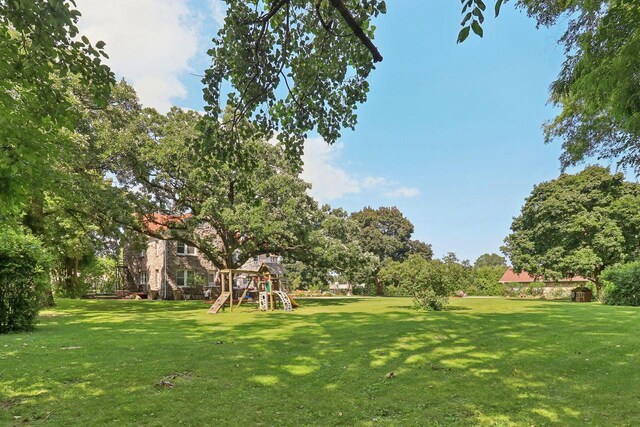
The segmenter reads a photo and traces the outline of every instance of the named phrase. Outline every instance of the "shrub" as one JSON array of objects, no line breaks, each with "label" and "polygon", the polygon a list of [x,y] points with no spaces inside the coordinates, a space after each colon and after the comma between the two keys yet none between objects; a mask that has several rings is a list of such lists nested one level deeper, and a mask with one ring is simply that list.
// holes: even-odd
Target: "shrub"
[{"label": "shrub", "polygon": [[33,236],[24,234],[19,231],[5,227],[0,229],[0,333],[5,333],[13,331],[27,331],[33,328],[38,311],[45,300],[45,293],[49,285],[47,271],[48,259],[38,239]]},{"label": "shrub", "polygon": [[484,267],[479,267],[474,270],[473,275],[472,284],[467,291],[467,295],[497,296],[503,294],[503,287],[499,282],[506,268],[502,266],[493,267],[491,266],[486,266]]},{"label": "shrub", "polygon": [[411,294],[409,290],[408,291],[406,287],[394,286],[385,286],[383,292],[385,297],[386,296],[393,297],[406,296],[410,296]]},{"label": "shrub", "polygon": [[371,284],[366,284],[363,286],[354,285],[352,288],[352,294],[355,296],[364,296],[375,295],[375,286]]},{"label": "shrub", "polygon": [[519,288],[517,288],[513,287],[508,284],[503,284],[502,289],[502,296],[513,298],[519,296]]},{"label": "shrub", "polygon": [[435,260],[427,262],[421,272],[417,276],[413,287],[414,307],[430,310],[442,310],[448,303],[448,298],[460,283],[460,270],[455,264]]},{"label": "shrub", "polygon": [[315,293],[321,293],[329,290],[329,286],[328,285],[317,278],[312,278],[311,283],[307,285],[307,289]]},{"label": "shrub", "polygon": [[414,308],[419,309],[424,309],[438,311],[443,310],[448,303],[448,296],[438,293],[435,289],[428,287],[423,287],[416,289],[414,295]]},{"label": "shrub", "polygon": [[640,261],[608,268],[602,273],[601,278],[604,285],[604,303],[610,305],[621,305],[640,306]]},{"label": "shrub", "polygon": [[379,276],[385,285],[385,293],[389,290],[397,295],[401,294],[413,296],[415,308],[431,310],[442,310],[448,302],[448,297],[460,283],[460,267],[454,263],[435,260],[426,260],[418,255],[411,255],[408,259],[402,262],[390,262],[381,269]]},{"label": "shrub", "polygon": [[566,288],[558,287],[554,287],[553,289],[549,291],[544,294],[544,297],[548,299],[566,299],[570,297],[570,293]]}]

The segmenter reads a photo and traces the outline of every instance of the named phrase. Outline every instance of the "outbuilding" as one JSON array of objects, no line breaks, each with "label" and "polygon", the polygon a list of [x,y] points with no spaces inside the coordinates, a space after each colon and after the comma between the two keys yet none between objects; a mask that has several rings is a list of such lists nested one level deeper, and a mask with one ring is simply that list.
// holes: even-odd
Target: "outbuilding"
[{"label": "outbuilding", "polygon": [[530,294],[546,298],[569,298],[573,289],[577,287],[585,287],[591,282],[584,277],[578,276],[556,280],[546,280],[542,277],[533,275],[525,271],[517,274],[512,268],[508,268],[498,282],[509,287],[514,291],[523,294]]}]

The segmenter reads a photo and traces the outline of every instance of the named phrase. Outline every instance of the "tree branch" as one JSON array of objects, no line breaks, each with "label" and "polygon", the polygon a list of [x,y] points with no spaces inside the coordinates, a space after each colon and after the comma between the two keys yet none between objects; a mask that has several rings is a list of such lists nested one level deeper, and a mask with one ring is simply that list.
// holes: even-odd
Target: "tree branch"
[{"label": "tree branch", "polygon": [[328,22],[325,21],[322,16],[321,13],[320,9],[321,5],[321,0],[315,4],[315,10],[319,20],[322,26],[326,31],[331,32],[332,32],[332,28],[331,27],[333,23],[332,21]]},{"label": "tree branch", "polygon": [[267,23],[284,5],[289,3],[289,0],[281,0],[281,1],[275,4],[270,10],[267,14],[261,16],[257,19],[258,20],[251,23]]},{"label": "tree branch", "polygon": [[342,0],[329,0],[331,5],[337,10],[354,33],[355,36],[359,38],[372,55],[375,62],[380,62],[384,59],[372,41],[364,32],[349,10],[347,9]]}]

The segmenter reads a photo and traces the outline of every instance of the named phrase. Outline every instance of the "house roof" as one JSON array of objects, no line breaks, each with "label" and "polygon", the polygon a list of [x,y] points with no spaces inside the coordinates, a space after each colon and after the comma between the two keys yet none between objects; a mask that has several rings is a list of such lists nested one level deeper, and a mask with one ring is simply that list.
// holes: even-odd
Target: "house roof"
[{"label": "house roof", "polygon": [[143,225],[148,231],[152,232],[156,232],[166,230],[171,223],[177,223],[192,216],[193,214],[189,213],[182,215],[172,215],[160,213],[155,213],[151,214],[143,215],[142,220]]},{"label": "house roof", "polygon": [[580,276],[576,276],[569,278],[565,278],[558,280],[545,280],[541,277],[535,277],[531,275],[525,271],[518,273],[514,272],[512,268],[508,268],[504,273],[499,282],[502,283],[530,283],[538,281],[539,282],[585,282],[589,280]]}]

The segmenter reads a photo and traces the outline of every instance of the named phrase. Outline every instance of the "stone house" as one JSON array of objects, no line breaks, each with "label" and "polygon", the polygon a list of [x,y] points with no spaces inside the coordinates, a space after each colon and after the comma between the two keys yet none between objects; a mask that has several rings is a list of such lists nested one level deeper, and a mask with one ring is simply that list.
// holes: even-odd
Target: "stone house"
[{"label": "stone house", "polygon": [[[129,273],[129,281],[134,283],[133,288],[140,292],[148,294],[151,299],[191,299],[203,297],[203,290],[208,288],[212,290],[212,297],[217,296],[220,291],[219,270],[205,257],[200,254],[197,248],[172,240],[164,240],[148,237],[142,247],[130,245],[123,249],[123,263]],[[247,261],[240,269],[258,271],[264,263],[272,270],[276,269],[283,274],[284,271],[280,263],[281,259],[275,255],[262,254]],[[245,276],[239,276],[236,281],[236,285],[240,288],[246,287],[249,283]],[[160,225],[151,223],[146,225],[155,232]]]},{"label": "stone house", "polygon": [[197,249],[177,241],[148,238],[146,244],[146,249],[139,250],[133,247],[124,248],[124,262],[136,283],[137,287],[152,298],[169,299],[175,299],[194,294],[195,290],[207,287],[215,288],[215,284],[218,270],[212,263],[198,253]]},{"label": "stone house", "polygon": [[541,277],[534,276],[524,271],[520,273],[514,272],[512,268],[508,268],[498,282],[509,287],[515,292],[527,290],[531,290],[541,297],[550,298],[565,298],[571,296],[571,290],[577,287],[586,286],[591,282],[588,279],[578,276],[556,280],[545,280]]}]

